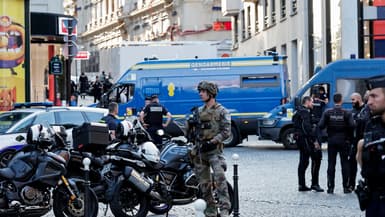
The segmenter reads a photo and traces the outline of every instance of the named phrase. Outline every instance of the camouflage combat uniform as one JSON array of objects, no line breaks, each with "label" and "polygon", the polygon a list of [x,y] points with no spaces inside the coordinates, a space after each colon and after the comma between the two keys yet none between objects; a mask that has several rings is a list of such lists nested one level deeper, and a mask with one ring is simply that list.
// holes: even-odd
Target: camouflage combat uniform
[{"label": "camouflage combat uniform", "polygon": [[209,217],[217,217],[217,209],[213,197],[211,189],[211,185],[210,166],[213,171],[213,178],[216,183],[218,194],[218,199],[221,216],[227,216],[231,206],[230,203],[225,173],[225,161],[223,155],[223,144],[222,142],[230,136],[231,128],[231,118],[229,113],[220,103],[216,103],[211,108],[207,108],[206,105],[199,107],[199,118],[203,126],[200,133],[200,141],[202,141],[201,146],[205,145],[204,141],[216,140],[216,149],[205,152],[201,151],[204,148],[197,148],[196,155],[193,159],[195,167],[195,171],[200,183],[203,199],[207,202],[207,207],[204,214]]}]

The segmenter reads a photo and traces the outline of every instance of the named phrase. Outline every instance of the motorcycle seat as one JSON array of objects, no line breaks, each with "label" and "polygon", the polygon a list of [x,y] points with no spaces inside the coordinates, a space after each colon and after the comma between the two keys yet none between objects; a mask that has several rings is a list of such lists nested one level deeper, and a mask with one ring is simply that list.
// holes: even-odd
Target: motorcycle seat
[{"label": "motorcycle seat", "polygon": [[3,177],[7,179],[12,179],[16,176],[15,175],[14,171],[10,168],[4,168],[0,169],[0,177]]}]

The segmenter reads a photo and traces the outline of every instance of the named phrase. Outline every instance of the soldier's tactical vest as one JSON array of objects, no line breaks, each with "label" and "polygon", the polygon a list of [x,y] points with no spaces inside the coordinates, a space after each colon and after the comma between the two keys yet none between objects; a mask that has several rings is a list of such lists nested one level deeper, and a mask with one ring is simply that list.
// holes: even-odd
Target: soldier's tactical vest
[{"label": "soldier's tactical vest", "polygon": [[385,191],[385,145],[384,143],[376,145],[367,146],[368,143],[378,140],[385,137],[385,124],[382,122],[381,117],[376,117],[371,120],[367,125],[364,135],[364,145],[362,153],[362,161],[363,163],[361,173],[364,178],[366,178],[368,184],[370,188],[375,190],[380,189]]},{"label": "soldier's tactical vest", "polygon": [[224,108],[220,104],[216,103],[213,107],[208,109],[207,107],[203,106],[199,107],[199,115],[201,123],[201,131],[200,133],[201,139],[205,140],[209,140],[219,133],[220,129],[221,113]]}]

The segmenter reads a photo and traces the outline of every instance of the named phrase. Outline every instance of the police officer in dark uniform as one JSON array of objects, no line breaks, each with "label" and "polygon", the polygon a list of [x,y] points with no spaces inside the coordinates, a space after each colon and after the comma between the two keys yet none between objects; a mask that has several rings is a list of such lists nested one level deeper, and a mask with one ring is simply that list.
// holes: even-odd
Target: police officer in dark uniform
[{"label": "police officer in dark uniform", "polygon": [[313,93],[313,108],[312,110],[317,122],[318,123],[323,113],[327,103],[328,103],[328,99],[327,95],[323,86],[319,86],[318,88],[318,92],[317,93]]},{"label": "police officer in dark uniform", "polygon": [[332,194],[334,193],[335,179],[335,169],[337,153],[339,153],[341,162],[344,193],[351,193],[348,184],[349,170],[348,157],[351,138],[351,133],[354,126],[353,119],[351,113],[341,107],[342,103],[342,94],[337,93],[333,95],[333,100],[335,104],[335,107],[327,110],[324,112],[319,123],[319,127],[321,130],[327,128],[328,138],[328,159],[327,180],[328,188],[327,193]]},{"label": "police officer in dark uniform", "polygon": [[111,102],[108,107],[109,112],[108,115],[107,115],[102,118],[102,122],[106,123],[109,129],[110,135],[110,139],[113,140],[116,138],[116,135],[115,135],[117,127],[118,127],[119,121],[117,117],[118,113],[118,104],[115,102]]},{"label": "police officer in dark uniform", "polygon": [[353,191],[355,187],[356,182],[357,166],[356,156],[357,152],[357,144],[359,140],[363,138],[363,135],[366,123],[370,117],[370,112],[369,108],[363,101],[361,94],[357,93],[353,93],[351,96],[352,106],[352,114],[355,126],[353,132],[351,145],[349,155],[349,189]]},{"label": "police officer in dark uniform", "polygon": [[[158,147],[159,148],[161,148],[162,142],[162,138],[156,133],[158,129],[163,129],[168,126],[171,120],[172,116],[170,112],[162,105],[159,102],[159,100],[157,95],[153,95],[152,97],[151,95],[151,101],[140,113],[140,119],[143,124],[143,125],[147,130],[154,142]],[[163,124],[163,115],[167,116],[167,120],[165,124]]]},{"label": "police officer in dark uniform", "polygon": [[365,180],[366,186],[358,185],[356,191],[357,195],[359,196],[360,204],[362,210],[366,209],[366,217],[385,217],[385,145],[382,139],[385,138],[385,76],[372,77],[367,82],[368,88],[370,91],[367,105],[369,106],[372,117],[368,122],[365,128],[363,143],[363,147],[358,145],[357,161],[360,162],[362,167],[361,174]]},{"label": "police officer in dark uniform", "polygon": [[[322,157],[322,153],[321,148],[316,136],[315,130],[313,127],[311,110],[313,106],[313,102],[311,97],[305,96],[302,100],[302,105],[298,108],[293,116],[293,120],[294,126],[296,133],[296,139],[300,154],[298,169],[298,185],[299,183],[298,191],[305,191],[314,190],[317,192],[321,192],[325,191],[319,186],[319,171]],[[306,186],[305,175],[306,170],[309,164],[309,158],[313,159],[312,160],[311,172],[312,176],[312,183],[311,188]]]}]

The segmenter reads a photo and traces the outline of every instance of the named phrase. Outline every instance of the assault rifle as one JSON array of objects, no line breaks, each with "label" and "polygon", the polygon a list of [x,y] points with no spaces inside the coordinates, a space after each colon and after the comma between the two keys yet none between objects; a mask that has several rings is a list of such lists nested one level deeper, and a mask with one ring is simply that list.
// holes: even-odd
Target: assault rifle
[{"label": "assault rifle", "polygon": [[188,129],[187,136],[188,141],[192,142],[194,146],[200,144],[201,140],[200,138],[202,137],[200,136],[201,130],[201,122],[199,117],[199,113],[198,108],[200,107],[194,106],[190,111],[192,112],[192,116],[189,117],[187,121],[188,125]]},{"label": "assault rifle", "polygon": [[204,153],[210,151],[211,151],[217,148],[217,145],[210,142],[210,141],[206,140],[202,140],[202,130],[205,129],[210,129],[211,127],[210,123],[206,122],[202,123],[200,119],[198,107],[194,107],[191,109],[192,113],[192,118],[189,118],[188,121],[189,129],[187,133],[187,137],[188,141],[192,142],[195,147],[197,147],[200,153]]}]

